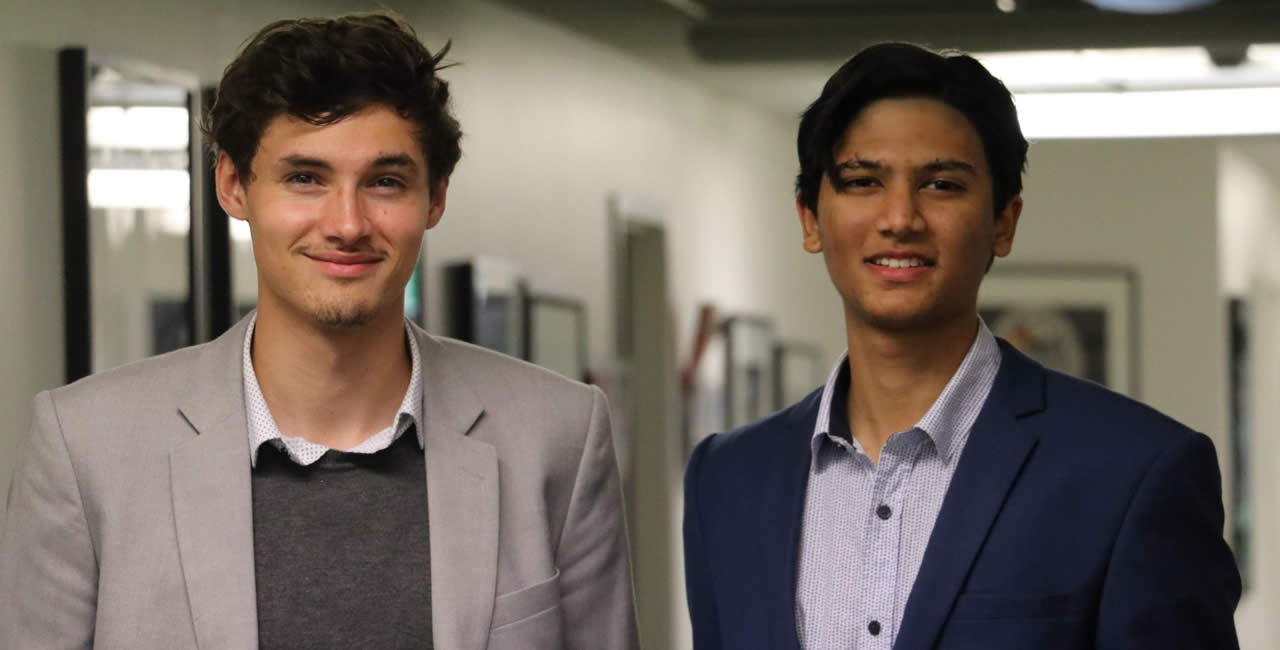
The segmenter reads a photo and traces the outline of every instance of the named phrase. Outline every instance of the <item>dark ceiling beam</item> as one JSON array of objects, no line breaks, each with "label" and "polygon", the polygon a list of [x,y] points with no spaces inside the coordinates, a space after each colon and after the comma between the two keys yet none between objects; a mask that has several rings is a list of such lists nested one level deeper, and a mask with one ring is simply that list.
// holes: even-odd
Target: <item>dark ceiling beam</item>
[{"label": "dark ceiling beam", "polygon": [[899,40],[955,49],[984,52],[1026,50],[1176,46],[1199,45],[1228,50],[1252,43],[1280,41],[1280,6],[1220,7],[1167,15],[1138,15],[1087,11],[1025,12],[986,15],[941,13],[902,15],[800,15],[770,14],[715,16],[693,24],[690,34],[691,46],[698,57],[708,62],[754,63],[844,59],[868,44],[889,40]]}]

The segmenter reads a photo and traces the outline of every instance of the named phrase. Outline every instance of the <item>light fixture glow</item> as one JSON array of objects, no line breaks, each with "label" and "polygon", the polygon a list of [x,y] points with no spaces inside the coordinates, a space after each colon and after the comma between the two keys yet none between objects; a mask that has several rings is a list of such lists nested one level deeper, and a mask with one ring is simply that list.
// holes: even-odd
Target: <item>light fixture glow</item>
[{"label": "light fixture glow", "polygon": [[251,230],[247,221],[232,218],[228,218],[230,225],[230,237],[233,242],[251,242]]},{"label": "light fixture glow", "polygon": [[1280,87],[1262,88],[1232,88],[1139,92],[1024,93],[1014,96],[1023,133],[1030,139],[1160,137],[1218,136],[1280,134],[1280,112],[1274,109],[1280,105]]},{"label": "light fixture glow", "polygon": [[88,112],[88,137],[90,146],[96,148],[122,148],[152,150],[183,150],[189,146],[191,129],[189,112],[185,108],[175,107],[147,106],[126,107],[120,106],[100,106],[90,108]]},{"label": "light fixture glow", "polygon": [[1173,13],[1215,4],[1216,0],[1084,0],[1090,4],[1102,9],[1121,12],[1145,14]]},{"label": "light fixture glow", "polygon": [[[1220,73],[1203,47],[1166,47],[1158,48],[1097,49],[980,53],[974,55],[1013,91],[1072,91],[1201,87],[1208,85]],[[1280,73],[1275,81],[1280,82]]]}]

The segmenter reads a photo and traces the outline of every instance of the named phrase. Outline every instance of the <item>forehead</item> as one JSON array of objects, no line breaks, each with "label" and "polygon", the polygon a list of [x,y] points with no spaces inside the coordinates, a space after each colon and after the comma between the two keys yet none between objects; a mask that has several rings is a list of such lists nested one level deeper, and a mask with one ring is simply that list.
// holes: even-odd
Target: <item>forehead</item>
[{"label": "forehead", "polygon": [[928,98],[907,97],[883,99],[870,103],[860,111],[850,123],[836,152],[837,163],[855,157],[892,161],[897,160],[911,163],[932,161],[938,159],[955,159],[970,163],[979,169],[987,169],[986,159],[980,136],[970,120],[957,109],[939,100]]},{"label": "forehead", "polygon": [[322,159],[336,166],[365,164],[385,155],[406,155],[425,167],[425,157],[419,137],[420,129],[416,123],[401,116],[389,107],[376,104],[331,123],[316,125],[291,115],[278,115],[268,123],[260,140],[256,159],[270,165],[286,157],[301,156]]}]

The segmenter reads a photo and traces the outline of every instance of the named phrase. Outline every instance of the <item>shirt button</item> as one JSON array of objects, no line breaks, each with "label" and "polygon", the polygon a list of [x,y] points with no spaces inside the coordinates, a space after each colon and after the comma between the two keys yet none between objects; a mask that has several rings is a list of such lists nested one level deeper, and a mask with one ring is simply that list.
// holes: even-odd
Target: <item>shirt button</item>
[{"label": "shirt button", "polygon": [[881,624],[877,621],[872,620],[868,626],[868,630],[871,635],[875,636],[879,634],[881,630]]},{"label": "shirt button", "polygon": [[892,513],[892,511],[890,507],[886,505],[880,505],[876,510],[877,516],[883,520],[889,519]]}]

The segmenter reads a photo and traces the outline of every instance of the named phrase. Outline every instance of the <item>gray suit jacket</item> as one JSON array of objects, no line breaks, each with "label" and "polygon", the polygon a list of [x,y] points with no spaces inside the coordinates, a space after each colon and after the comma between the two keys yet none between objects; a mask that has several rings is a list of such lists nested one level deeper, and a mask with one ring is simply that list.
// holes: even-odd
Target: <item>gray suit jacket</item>
[{"label": "gray suit jacket", "polygon": [[[257,645],[249,451],[242,385],[243,321],[219,339],[88,378],[36,396],[33,432],[14,474],[8,497],[8,518],[0,537],[0,648],[248,649]],[[430,536],[432,624],[436,647],[448,650],[567,648],[635,649],[637,640],[621,494],[605,399],[600,392],[524,363],[467,344],[433,337],[415,327],[424,365],[423,413]]]}]

